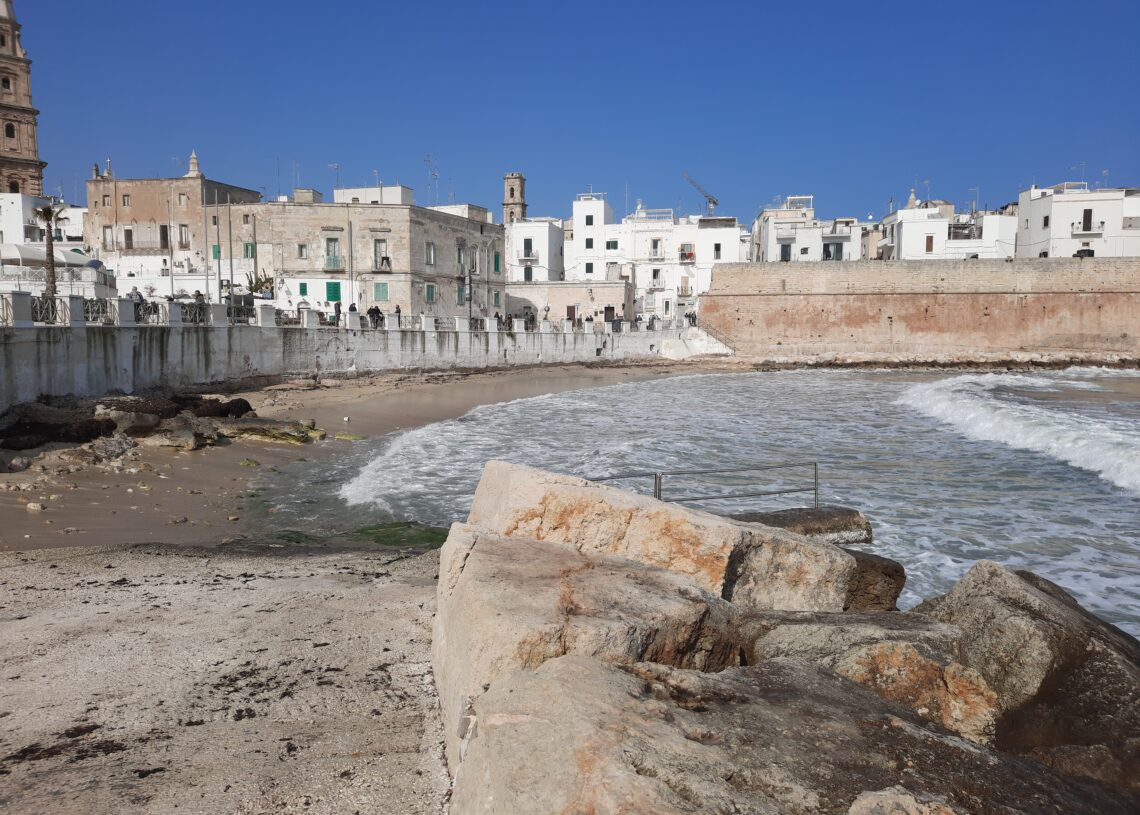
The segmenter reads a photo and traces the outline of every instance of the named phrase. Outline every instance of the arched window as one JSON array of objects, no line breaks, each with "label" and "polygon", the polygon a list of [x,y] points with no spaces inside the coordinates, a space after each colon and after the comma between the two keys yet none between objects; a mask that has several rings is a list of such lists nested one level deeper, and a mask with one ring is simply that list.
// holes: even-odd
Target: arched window
[{"label": "arched window", "polygon": [[12,181],[9,185],[9,192],[11,193],[20,194],[20,185],[18,181]]},{"label": "arched window", "polygon": [[512,186],[509,189],[509,198],[513,200],[515,197],[515,190]]},{"label": "arched window", "polygon": [[14,124],[9,123],[5,125],[5,137],[11,139],[16,137],[16,129]]}]

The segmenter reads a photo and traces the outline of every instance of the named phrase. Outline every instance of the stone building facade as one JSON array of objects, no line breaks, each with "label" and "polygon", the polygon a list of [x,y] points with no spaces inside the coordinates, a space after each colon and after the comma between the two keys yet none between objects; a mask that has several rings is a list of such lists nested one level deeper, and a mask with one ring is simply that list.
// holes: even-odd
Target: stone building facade
[{"label": "stone building facade", "polygon": [[527,207],[525,189],[526,179],[522,173],[513,172],[505,175],[504,181],[503,220],[505,225],[517,221],[525,221],[527,217]]},{"label": "stone building facade", "polygon": [[12,0],[0,0],[0,122],[2,145],[0,149],[0,191],[36,195],[43,194],[43,172],[47,164],[39,159],[37,133],[38,111],[33,107],[30,86],[31,62],[27,57],[20,40],[21,27],[15,17]]},{"label": "stone building facade", "polygon": [[[262,200],[259,192],[211,180],[204,177],[195,153],[190,159],[189,171],[180,178],[150,179],[121,179],[116,177],[109,166],[102,172],[97,166],[87,184],[88,212],[84,227],[84,239],[94,255],[120,278],[120,288],[128,292],[133,285],[155,297],[199,290],[212,291],[217,299],[217,268],[221,258],[211,256],[218,229],[224,229],[225,205],[253,203]],[[215,282],[212,287],[206,283],[211,277]]]}]

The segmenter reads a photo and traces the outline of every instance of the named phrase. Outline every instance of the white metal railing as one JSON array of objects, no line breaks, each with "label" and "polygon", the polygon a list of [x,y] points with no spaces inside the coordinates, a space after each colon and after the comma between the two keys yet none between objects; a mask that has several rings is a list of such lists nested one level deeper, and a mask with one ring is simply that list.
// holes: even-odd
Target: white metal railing
[{"label": "white metal railing", "polygon": [[1105,224],[1104,220],[1097,223],[1090,223],[1089,227],[1085,229],[1083,222],[1075,222],[1071,224],[1071,234],[1076,235],[1083,235],[1103,233]]},{"label": "white metal railing", "polygon": [[[731,500],[760,497],[806,493],[813,493],[815,508],[819,509],[819,467],[816,461],[805,461],[741,468],[725,468],[694,470],[633,472],[589,479],[596,482],[653,478],[653,497],[659,500],[676,503],[686,503]],[[751,483],[744,485],[745,492],[720,492],[704,494],[664,495],[664,477],[738,475],[744,473],[756,473],[799,468],[812,468],[812,482],[810,486],[757,489],[757,485]],[[724,485],[730,488],[735,485]]]},{"label": "white metal railing", "polygon": [[84,317],[86,322],[109,325],[114,323],[114,314],[111,301],[107,299],[97,298],[84,299]]}]

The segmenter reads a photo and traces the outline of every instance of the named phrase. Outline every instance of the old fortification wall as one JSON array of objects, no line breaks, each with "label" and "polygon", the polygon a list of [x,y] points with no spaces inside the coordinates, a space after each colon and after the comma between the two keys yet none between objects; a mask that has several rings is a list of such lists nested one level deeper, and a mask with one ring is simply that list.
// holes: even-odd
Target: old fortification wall
[{"label": "old fortification wall", "polygon": [[374,371],[410,368],[444,369],[649,358],[660,355],[664,349],[690,346],[692,330],[683,328],[618,334],[582,332],[383,331],[204,325],[89,326],[0,328],[0,412],[15,403],[34,400],[42,395],[99,395],[116,390],[130,393],[153,387],[182,387],[254,376],[321,372]]},{"label": "old fortification wall", "polygon": [[856,355],[886,359],[990,358],[997,356],[1073,354],[1140,357],[1140,259],[1094,259],[985,260],[898,262],[727,264],[715,266],[711,290],[700,299],[701,322],[720,334],[742,354],[769,357],[816,357],[828,355]]}]

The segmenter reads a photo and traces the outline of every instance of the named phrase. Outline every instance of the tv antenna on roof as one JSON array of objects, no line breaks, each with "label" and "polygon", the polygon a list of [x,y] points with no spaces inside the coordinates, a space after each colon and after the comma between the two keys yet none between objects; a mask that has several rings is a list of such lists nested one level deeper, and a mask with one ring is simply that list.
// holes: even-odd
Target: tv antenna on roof
[{"label": "tv antenna on roof", "polygon": [[425,156],[424,162],[427,167],[429,182],[428,188],[430,192],[434,190],[433,200],[435,204],[438,204],[439,190],[439,181],[440,175],[438,167],[438,162],[429,154]]}]

